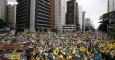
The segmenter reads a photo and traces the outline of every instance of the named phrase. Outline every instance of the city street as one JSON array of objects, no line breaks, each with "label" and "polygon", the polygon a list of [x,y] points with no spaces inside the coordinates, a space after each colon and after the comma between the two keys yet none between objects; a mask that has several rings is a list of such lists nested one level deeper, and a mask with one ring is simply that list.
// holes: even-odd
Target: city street
[{"label": "city street", "polygon": [[3,58],[7,60],[114,60],[115,58],[115,41],[110,38],[107,34],[99,32],[85,32],[67,33],[56,33],[49,32],[45,33],[39,33],[41,34],[33,33],[28,33],[30,34],[23,33],[19,33],[19,34],[15,36],[12,34],[5,34],[0,36],[1,50],[0,57],[1,55],[0,60],[3,60]]},{"label": "city street", "polygon": [[115,60],[115,0],[0,0],[0,60]]}]

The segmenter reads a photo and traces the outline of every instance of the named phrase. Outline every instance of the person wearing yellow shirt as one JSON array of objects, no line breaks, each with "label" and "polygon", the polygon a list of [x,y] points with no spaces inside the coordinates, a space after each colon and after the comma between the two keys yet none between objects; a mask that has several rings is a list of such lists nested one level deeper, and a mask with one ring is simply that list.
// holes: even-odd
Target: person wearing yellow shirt
[{"label": "person wearing yellow shirt", "polygon": [[36,60],[40,60],[40,59],[37,55]]},{"label": "person wearing yellow shirt", "polygon": [[60,52],[62,51],[59,51],[58,56],[59,60],[64,60],[64,57],[62,53]]},{"label": "person wearing yellow shirt", "polygon": [[70,55],[69,55],[65,58],[68,60],[73,60],[72,56]]}]

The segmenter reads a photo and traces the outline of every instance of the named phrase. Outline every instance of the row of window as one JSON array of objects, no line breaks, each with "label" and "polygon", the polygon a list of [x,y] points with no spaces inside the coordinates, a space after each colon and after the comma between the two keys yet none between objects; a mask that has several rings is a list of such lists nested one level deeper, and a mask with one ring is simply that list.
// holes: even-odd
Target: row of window
[{"label": "row of window", "polygon": [[50,24],[49,21],[40,20],[36,20],[36,22],[38,22],[42,24]]},{"label": "row of window", "polygon": [[50,19],[43,16],[38,16],[40,15],[37,16],[35,17],[41,20],[46,19],[44,20],[48,20]]},{"label": "row of window", "polygon": [[36,23],[36,27],[50,27],[49,24],[44,24]]},{"label": "row of window", "polygon": [[46,3],[42,2],[39,1],[35,4],[43,6],[49,9],[51,8],[49,3],[48,5],[47,3],[49,2],[44,2]]},{"label": "row of window", "polygon": [[38,10],[42,10],[48,13],[50,13],[50,9],[48,10],[46,10],[48,9],[43,7],[39,5],[35,8]]},{"label": "row of window", "polygon": [[39,9],[38,8],[36,14],[42,13],[43,14],[50,15],[50,13],[46,11]]},{"label": "row of window", "polygon": [[22,2],[24,3],[19,2],[19,5],[18,3],[17,8],[21,8],[25,6],[26,6],[26,1]]},{"label": "row of window", "polygon": [[22,14],[17,14],[16,18],[17,17],[23,17],[27,14],[25,13],[20,13]]},{"label": "row of window", "polygon": [[44,17],[44,18],[48,18],[49,20],[50,16],[51,15],[49,15],[37,14],[37,16]]},{"label": "row of window", "polygon": [[17,14],[22,14],[27,12],[25,11],[27,10],[24,9],[17,11],[16,15]]},{"label": "row of window", "polygon": [[40,2],[42,4],[50,7],[50,1],[45,0],[47,1],[41,0],[37,0],[35,1],[39,4]]},{"label": "row of window", "polygon": [[74,26],[62,26],[65,27],[76,27]]},{"label": "row of window", "polygon": [[38,15],[48,16],[47,17],[49,18],[50,15],[44,14],[39,12]]},{"label": "row of window", "polygon": [[74,28],[62,28],[65,29],[76,29]]}]

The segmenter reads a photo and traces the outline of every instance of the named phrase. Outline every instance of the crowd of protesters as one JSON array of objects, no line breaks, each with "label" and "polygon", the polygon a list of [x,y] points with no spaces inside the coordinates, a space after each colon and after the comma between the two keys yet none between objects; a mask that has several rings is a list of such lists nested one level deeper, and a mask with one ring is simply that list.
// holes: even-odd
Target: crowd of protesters
[{"label": "crowd of protesters", "polygon": [[[84,32],[68,33],[56,33],[49,32],[45,33],[20,33],[16,35],[10,34],[8,34],[0,35],[0,45],[3,46],[3,47],[0,48],[2,51],[2,49],[6,51],[7,51],[9,49],[5,48],[7,49],[5,50],[4,46],[2,45],[12,44],[16,45],[17,43],[19,47],[17,47],[11,50],[12,53],[16,52],[20,53],[21,58],[20,56],[19,60],[115,60],[115,40],[111,39],[107,34],[99,32],[100,33],[92,32]],[[10,59],[12,60],[12,58],[8,58]]]}]

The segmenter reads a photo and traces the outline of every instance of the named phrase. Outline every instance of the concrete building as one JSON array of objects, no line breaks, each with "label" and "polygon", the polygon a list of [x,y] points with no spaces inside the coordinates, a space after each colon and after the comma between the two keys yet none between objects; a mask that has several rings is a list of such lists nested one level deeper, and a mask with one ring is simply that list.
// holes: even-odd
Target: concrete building
[{"label": "concrete building", "polygon": [[80,30],[82,30],[83,24],[82,26],[83,22],[83,11],[81,6],[77,7],[79,8],[79,18]]},{"label": "concrete building", "polygon": [[6,18],[7,8],[7,0],[0,0],[0,19],[1,19],[5,22],[6,22]]},{"label": "concrete building", "polygon": [[85,31],[90,30],[92,26],[92,23],[90,18],[86,18],[85,21]]},{"label": "concrete building", "polygon": [[62,14],[61,12],[62,20],[62,25],[65,25],[66,16],[67,8],[67,1],[69,0],[61,0],[62,2],[61,6],[61,10]]},{"label": "concrete building", "polygon": [[79,6],[79,20],[80,30],[83,31],[85,30],[85,11],[83,11],[81,6]]},{"label": "concrete building", "polygon": [[76,30],[76,25],[64,25],[63,28],[63,32],[75,32]]},{"label": "concrete building", "polygon": [[7,22],[6,22],[11,29],[15,29],[16,21],[16,4],[14,5],[8,5],[7,8],[8,12],[7,10]]},{"label": "concrete building", "polygon": [[82,14],[82,31],[85,31],[85,13],[87,12],[83,11]]},{"label": "concrete building", "polygon": [[76,31],[79,30],[79,26],[78,17],[78,3],[76,3],[76,0],[71,0],[67,2],[67,8],[66,19],[65,24],[68,25],[76,25]]},{"label": "concrete building", "polygon": [[30,0],[17,0],[18,4],[17,6],[16,19],[16,32],[23,32],[30,29]]},{"label": "concrete building", "polygon": [[107,0],[109,1],[108,6],[109,4],[108,8],[110,8],[108,10],[110,11],[108,12],[115,11],[115,0]]},{"label": "concrete building", "polygon": [[51,15],[50,19],[51,17],[50,24],[50,29],[51,31],[55,31],[55,0],[51,0]]},{"label": "concrete building", "polygon": [[63,25],[65,25],[66,14],[67,8],[66,9],[67,3],[68,0],[55,0],[55,28],[58,32],[62,32],[63,30]]},{"label": "concrete building", "polygon": [[51,17],[50,19],[51,15],[51,5],[50,0],[17,0],[18,3],[17,8],[17,13],[16,26],[17,32],[22,32],[20,31],[24,32],[23,31],[27,32],[31,32],[40,31],[38,32],[50,30],[50,25]]},{"label": "concrete building", "polygon": [[91,19],[90,18],[86,18],[85,21],[85,26],[91,26]]},{"label": "concrete building", "polygon": [[61,0],[55,0],[55,27],[57,31],[58,32],[62,32],[62,9],[61,11],[62,4],[61,6],[62,2]]}]

